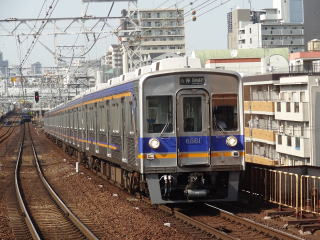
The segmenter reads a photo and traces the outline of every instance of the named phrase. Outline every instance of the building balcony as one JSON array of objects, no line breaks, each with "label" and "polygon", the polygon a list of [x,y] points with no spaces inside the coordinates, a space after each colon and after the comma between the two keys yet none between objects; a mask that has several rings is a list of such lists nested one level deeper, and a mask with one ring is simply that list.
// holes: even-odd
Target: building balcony
[{"label": "building balcony", "polygon": [[[290,102],[279,102],[281,107],[280,106],[280,110],[277,105],[277,110],[275,113],[275,119],[278,120],[297,121],[309,121],[309,104],[304,102],[296,102],[298,103]],[[294,104],[298,104],[298,106],[296,105]]]},{"label": "building balcony", "polygon": [[310,158],[310,151],[311,153],[310,144],[310,139],[308,138],[299,138],[300,140],[299,139],[300,142],[299,147],[295,147],[297,146],[296,140],[297,138],[293,136],[291,136],[291,146],[288,146],[288,142],[287,137],[289,136],[283,135],[277,135],[276,135],[278,139],[279,137],[277,136],[282,136],[282,144],[279,144],[277,141],[276,147],[276,151],[280,153],[303,158]]},{"label": "building balcony", "polygon": [[288,46],[295,45],[299,45],[297,46],[302,45],[304,45],[304,40],[300,39],[295,39],[297,40],[283,40],[283,44],[281,45],[290,45]]},{"label": "building balcony", "polygon": [[247,154],[245,156],[245,161],[248,163],[253,163],[263,165],[270,166],[274,166],[279,165],[279,164],[278,160],[269,159],[269,158],[262,156]]},{"label": "building balcony", "polygon": [[301,29],[273,29],[269,30],[262,30],[262,35],[279,36],[302,36],[304,33],[305,32]]},{"label": "building balcony", "polygon": [[274,145],[275,143],[276,145],[275,131],[266,129],[250,128],[245,128],[245,136],[246,140],[252,141],[261,142]]},{"label": "building balcony", "polygon": [[304,40],[298,39],[294,40],[263,40],[262,43],[263,46],[297,46],[304,45]]},{"label": "building balcony", "polygon": [[291,29],[284,29],[286,30],[282,30],[282,35],[302,35],[300,36],[304,35],[304,30],[302,29],[295,29],[289,30]]},{"label": "building balcony", "polygon": [[257,114],[270,115],[274,115],[275,113],[274,106],[274,102],[268,101],[245,101],[244,104],[244,112],[248,114]]},{"label": "building balcony", "polygon": [[174,40],[172,41],[145,41],[141,42],[141,46],[162,46],[179,45],[183,45],[185,44],[185,40]]}]

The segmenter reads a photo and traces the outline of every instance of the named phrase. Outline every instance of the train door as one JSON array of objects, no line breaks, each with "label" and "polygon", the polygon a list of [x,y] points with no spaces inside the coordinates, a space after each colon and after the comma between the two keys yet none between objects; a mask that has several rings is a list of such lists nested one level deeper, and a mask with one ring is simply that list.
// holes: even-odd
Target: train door
[{"label": "train door", "polygon": [[90,125],[89,124],[89,116],[90,118],[89,112],[89,108],[87,104],[85,107],[85,134],[86,150],[89,150],[89,129]]},{"label": "train door", "polygon": [[100,120],[98,118],[98,105],[96,102],[94,105],[94,111],[93,113],[94,117],[93,121],[94,125],[93,123],[94,139],[94,144],[95,152],[98,153],[99,153],[98,138],[98,134],[101,127],[100,124]]},{"label": "train door", "polygon": [[108,146],[107,149],[107,157],[111,157],[111,147],[110,149],[111,142],[110,130],[111,128],[110,122],[111,124],[110,109],[110,102],[108,99],[106,102],[106,107],[105,112],[106,110],[106,116],[104,121],[106,121],[106,142]]},{"label": "train door", "polygon": [[204,90],[196,89],[181,90],[177,95],[177,142],[178,164],[180,167],[195,166],[210,166],[210,121],[209,94]]},{"label": "train door", "polygon": [[126,110],[127,112],[126,100],[125,98],[121,98],[121,118],[120,122],[122,123],[121,130],[121,142],[122,150],[121,148],[122,156],[122,162],[128,162],[128,153],[127,148],[128,150],[127,142],[126,140],[128,136],[127,135],[127,123],[128,119],[126,119]]}]

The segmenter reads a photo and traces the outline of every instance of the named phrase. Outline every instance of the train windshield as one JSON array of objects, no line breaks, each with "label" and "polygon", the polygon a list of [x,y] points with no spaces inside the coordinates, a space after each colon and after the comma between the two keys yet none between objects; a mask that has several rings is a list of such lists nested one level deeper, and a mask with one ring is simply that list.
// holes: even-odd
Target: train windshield
[{"label": "train windshield", "polygon": [[148,133],[168,133],[173,131],[173,120],[172,115],[173,117],[173,111],[172,96],[149,96],[146,98],[147,102],[147,122],[148,130],[147,128]]},{"label": "train windshield", "polygon": [[217,131],[234,131],[238,130],[238,116],[237,99],[237,95],[235,94],[214,94],[213,97],[213,112],[212,110],[213,116],[213,129]]}]

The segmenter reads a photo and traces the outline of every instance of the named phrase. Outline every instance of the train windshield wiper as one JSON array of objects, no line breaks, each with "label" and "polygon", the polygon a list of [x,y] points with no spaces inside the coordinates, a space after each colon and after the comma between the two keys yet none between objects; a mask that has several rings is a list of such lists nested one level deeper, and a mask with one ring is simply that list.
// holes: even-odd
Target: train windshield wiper
[{"label": "train windshield wiper", "polygon": [[162,135],[167,129],[169,125],[169,122],[167,122],[164,126],[161,132],[160,131],[160,136],[159,137],[163,136]]}]

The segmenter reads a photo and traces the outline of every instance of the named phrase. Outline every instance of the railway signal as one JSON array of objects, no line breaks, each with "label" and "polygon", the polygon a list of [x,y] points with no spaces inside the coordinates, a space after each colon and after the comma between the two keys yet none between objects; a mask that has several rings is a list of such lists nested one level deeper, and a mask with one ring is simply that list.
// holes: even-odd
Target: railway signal
[{"label": "railway signal", "polygon": [[35,95],[34,99],[35,97],[35,102],[38,103],[39,101],[39,92],[37,91],[36,90]]}]

